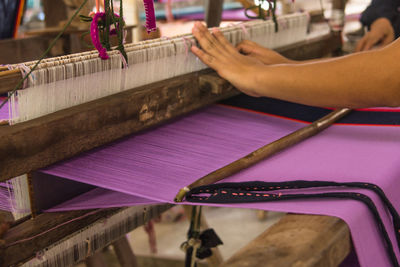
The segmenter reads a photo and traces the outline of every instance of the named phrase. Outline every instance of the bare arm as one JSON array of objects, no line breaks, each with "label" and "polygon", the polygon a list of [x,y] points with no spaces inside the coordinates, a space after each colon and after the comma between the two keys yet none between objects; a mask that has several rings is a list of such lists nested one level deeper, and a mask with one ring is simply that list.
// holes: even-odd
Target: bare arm
[{"label": "bare arm", "polygon": [[202,47],[202,50],[193,46],[192,51],[206,64],[217,71],[221,77],[226,79],[245,93],[255,96],[265,96],[314,106],[347,107],[354,108],[380,106],[400,106],[400,40],[382,49],[355,54],[340,58],[317,61],[309,63],[295,64],[266,65],[254,58],[242,55],[224,39],[221,33],[215,29],[211,35],[204,26],[198,23],[192,31]]}]

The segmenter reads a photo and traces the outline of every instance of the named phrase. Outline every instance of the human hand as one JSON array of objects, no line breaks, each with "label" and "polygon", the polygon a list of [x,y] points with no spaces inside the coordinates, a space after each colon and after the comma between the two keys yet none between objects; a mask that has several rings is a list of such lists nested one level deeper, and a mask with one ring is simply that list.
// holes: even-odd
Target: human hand
[{"label": "human hand", "polygon": [[264,47],[254,42],[247,40],[245,40],[239,44],[236,48],[239,52],[243,54],[257,59],[261,61],[263,64],[268,65],[281,64],[296,63],[296,61],[291,60],[270,49]]},{"label": "human hand", "polygon": [[214,28],[211,34],[208,30],[202,23],[196,22],[193,28],[192,32],[194,36],[198,41],[201,47],[201,49],[195,46],[192,46],[191,50],[201,61],[214,70],[223,78],[227,80],[231,83],[238,89],[249,95],[258,96],[257,92],[254,91],[255,75],[257,68],[265,65],[261,62],[253,57],[249,57],[241,54],[235,48],[223,35],[218,29]]},{"label": "human hand", "polygon": [[379,18],[372,23],[370,31],[365,34],[365,35],[358,43],[355,50],[356,52],[365,51],[372,49],[376,45],[381,47],[385,46],[395,40],[395,33],[390,21],[386,18]]}]

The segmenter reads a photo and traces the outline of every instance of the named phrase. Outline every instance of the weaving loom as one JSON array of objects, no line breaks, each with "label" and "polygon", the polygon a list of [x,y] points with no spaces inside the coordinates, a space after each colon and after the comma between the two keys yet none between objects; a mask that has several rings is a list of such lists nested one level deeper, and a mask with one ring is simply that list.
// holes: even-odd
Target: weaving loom
[{"label": "weaving loom", "polygon": [[[30,78],[26,88],[19,90],[16,97],[11,97],[10,108],[10,122],[13,126],[5,126],[4,131],[0,134],[5,141],[0,149],[2,155],[7,155],[2,163],[1,178],[4,180],[48,165],[86,150],[148,127],[213,102],[237,94],[225,83],[202,71],[205,67],[188,52],[188,47],[193,41],[192,36],[182,36],[168,40],[163,39],[127,46],[130,68],[121,70],[121,58],[116,53],[111,55],[111,60],[105,62],[98,59],[96,53],[86,53],[45,60]],[[135,120],[135,124],[125,127],[115,134],[113,129],[100,135],[100,140],[90,140],[87,133],[83,133],[76,146],[66,147],[72,143],[67,137],[65,143],[60,145],[56,142],[49,155],[38,153],[39,162],[30,155],[21,155],[31,149],[14,148],[11,150],[24,153],[16,153],[13,159],[7,142],[16,140],[17,133],[22,133],[24,139],[29,135],[40,142],[41,138],[26,130],[46,122],[50,125],[58,120],[74,116],[87,107],[93,112],[98,112],[95,108],[105,102],[113,102],[118,106],[122,97],[139,101],[131,111],[122,111],[128,104],[121,108],[117,124],[125,120]],[[223,30],[226,37],[235,44],[245,38],[257,41],[272,48],[292,48],[294,43],[307,44],[316,37],[311,35],[306,36],[307,15],[299,14],[280,18],[281,30],[275,34],[273,22],[249,22],[241,26],[232,26]],[[25,176],[7,182],[7,188],[11,183],[15,201],[12,206],[7,202],[1,202],[4,209],[12,208],[24,216],[27,210],[32,210],[31,201],[28,192],[29,183]],[[75,248],[66,247],[62,242],[54,245],[54,251],[47,252],[45,259],[34,259],[28,265],[51,263],[55,264],[56,256],[62,254],[66,265],[81,260],[87,253],[87,246],[80,246],[78,258],[68,259]],[[150,199],[128,195],[125,203],[109,203],[115,207],[135,205],[154,204],[164,199]],[[105,198],[121,193],[99,189],[95,189],[79,197],[92,193],[93,209],[97,204],[97,196],[103,204]],[[134,208],[129,208],[115,215],[116,211],[111,211],[116,222],[133,220],[129,215]],[[73,241],[80,244],[82,240],[91,239],[90,230]],[[74,130],[79,133],[78,125],[88,122],[81,119],[74,117]],[[177,79],[171,80],[167,86],[160,81],[185,74],[177,83]],[[113,115],[101,125],[94,126],[100,128],[112,123],[116,117]],[[34,255],[27,253],[16,262],[26,261]],[[56,96],[54,90],[61,89],[65,97]],[[89,83],[94,86],[85,92],[88,78],[93,80]],[[129,226],[119,231],[120,235],[130,230],[133,226]],[[10,88],[4,85],[0,91],[7,92]],[[147,84],[159,82],[152,86],[146,92]],[[55,129],[49,135],[62,134]],[[94,125],[89,120],[89,128],[82,131],[89,130]],[[185,86],[195,90],[199,87],[198,91],[185,90]],[[52,210],[64,210],[60,205]],[[84,208],[80,207],[74,208],[72,203],[69,210]],[[108,244],[109,240],[105,240],[102,245]],[[29,67],[34,63],[24,63]],[[12,189],[6,188],[6,194]],[[18,198],[16,192],[22,192]],[[107,231],[102,228],[95,231]],[[123,114],[129,112],[136,115]],[[199,74],[189,74],[196,71]],[[102,129],[96,129],[98,134]],[[68,92],[69,87],[74,90]],[[174,68],[169,67],[174,63]],[[106,100],[100,99],[107,96]],[[70,200],[76,203],[76,199]]]}]

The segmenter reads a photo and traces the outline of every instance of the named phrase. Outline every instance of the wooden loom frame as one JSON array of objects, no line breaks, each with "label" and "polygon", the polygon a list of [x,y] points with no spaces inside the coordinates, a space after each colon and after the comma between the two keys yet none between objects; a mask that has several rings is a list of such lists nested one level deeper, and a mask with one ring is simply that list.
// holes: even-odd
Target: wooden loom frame
[{"label": "wooden loom frame", "polygon": [[[13,126],[0,126],[0,137],[3,141],[0,145],[0,163],[3,167],[0,171],[0,181],[40,168],[124,136],[156,125],[165,121],[238,93],[229,83],[219,77],[209,70],[186,75],[111,96],[61,111],[30,121]],[[0,246],[0,266],[6,266],[23,262],[33,257],[38,249],[43,249],[53,244],[55,240],[61,240],[95,222],[124,210],[125,209],[104,209],[93,215],[90,215],[62,230],[47,233],[38,240],[32,240],[7,248]],[[51,214],[39,214],[35,220],[20,221],[11,228],[5,238],[5,244],[31,236],[37,233],[50,228],[49,222],[60,224],[71,219],[90,213],[90,211],[80,211]],[[337,35],[331,34],[295,44],[279,49],[282,54],[293,59],[308,59],[320,57],[338,48],[340,44]],[[0,72],[0,83],[4,93],[20,78],[20,73],[12,72],[5,75]],[[330,248],[341,247],[346,243],[350,244],[349,237],[320,247],[326,249],[319,254],[329,253]],[[321,216],[328,226],[337,225],[337,219]],[[67,135],[63,139],[55,138],[59,135]],[[27,141],[35,136],[35,142]],[[160,210],[168,208],[163,205]],[[335,262],[340,262],[339,257]],[[81,128],[83,121],[85,126]],[[152,101],[155,97],[157,101]]]}]

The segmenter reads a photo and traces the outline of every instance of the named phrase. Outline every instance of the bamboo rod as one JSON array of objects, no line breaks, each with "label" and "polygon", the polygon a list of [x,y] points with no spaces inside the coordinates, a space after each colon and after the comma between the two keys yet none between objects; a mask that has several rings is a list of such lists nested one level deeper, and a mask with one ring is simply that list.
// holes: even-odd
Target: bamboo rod
[{"label": "bamboo rod", "polygon": [[18,69],[8,70],[4,70],[0,71],[0,77],[5,77],[16,73],[20,73],[20,69],[16,68]]},{"label": "bamboo rod", "polygon": [[263,160],[276,154],[281,151],[294,145],[306,139],[315,135],[329,127],[331,125],[351,112],[351,110],[347,108],[343,108],[334,111],[309,125],[302,128],[273,142],[262,147],[245,156],[197,180],[188,186],[180,189],[174,200],[176,202],[182,202],[187,193],[193,188],[205,185],[213,184],[241,171]]}]

